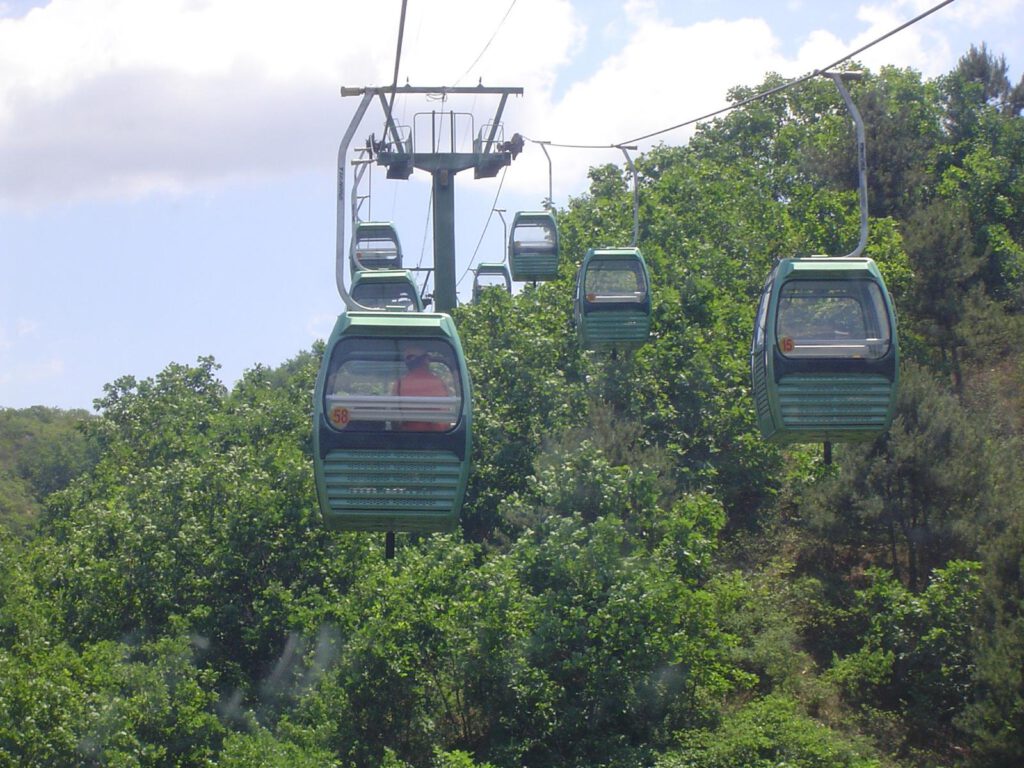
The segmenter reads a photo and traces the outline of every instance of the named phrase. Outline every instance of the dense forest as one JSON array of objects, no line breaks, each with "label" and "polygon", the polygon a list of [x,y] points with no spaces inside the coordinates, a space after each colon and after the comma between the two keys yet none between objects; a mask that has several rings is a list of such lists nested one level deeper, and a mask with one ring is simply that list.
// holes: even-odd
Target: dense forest
[{"label": "dense forest", "polygon": [[[830,465],[817,444],[779,448],[759,438],[750,395],[749,349],[756,299],[772,263],[784,256],[847,253],[858,240],[856,156],[851,123],[832,83],[822,78],[784,89],[701,126],[687,146],[657,146],[636,160],[640,189],[639,239],[654,285],[652,337],[634,354],[581,351],[572,327],[571,290],[576,267],[589,247],[629,243],[633,226],[629,177],[614,164],[591,169],[589,191],[557,212],[565,256],[561,278],[511,295],[495,289],[454,312],[474,382],[473,468],[458,535],[399,536],[395,559],[385,560],[383,536],[325,532],[317,510],[311,460],[311,395],[323,345],[302,352],[276,369],[253,367],[229,390],[211,358],[169,365],[152,379],[119,378],[106,386],[93,415],[37,408],[0,414],[0,766],[534,767],[795,768],[1024,765],[1024,84],[1010,83],[1006,60],[983,47],[969,50],[950,74],[928,81],[911,69],[868,71],[851,89],[866,122],[871,218],[867,254],[879,264],[897,306],[902,362],[898,411],[890,432],[868,444],[836,445]],[[734,103],[785,81],[774,75],[728,94]]]}]

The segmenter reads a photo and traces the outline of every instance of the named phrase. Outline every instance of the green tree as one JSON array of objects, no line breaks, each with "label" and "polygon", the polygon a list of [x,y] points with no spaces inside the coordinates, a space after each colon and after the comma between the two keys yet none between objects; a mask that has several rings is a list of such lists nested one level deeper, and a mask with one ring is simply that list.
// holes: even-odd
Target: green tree
[{"label": "green tree", "polygon": [[926,588],[917,595],[896,582],[888,571],[871,571],[869,587],[858,592],[854,616],[866,626],[861,636],[862,646],[854,653],[836,660],[830,672],[858,705],[866,710],[880,709],[899,713],[907,732],[909,745],[933,746],[943,744],[951,747],[958,743],[951,727],[972,698],[974,667],[971,640],[976,628],[981,597],[977,563],[953,561],[944,568],[936,570]]},{"label": "green tree", "polygon": [[65,487],[76,477],[91,467],[97,461],[97,452],[85,436],[85,422],[90,418],[84,410],[65,411],[37,406],[27,409],[0,409],[0,523],[23,536],[30,533],[42,511],[44,499],[51,493]]},{"label": "green tree", "polygon": [[875,562],[886,562],[894,576],[916,592],[927,582],[930,572],[952,559],[966,557],[975,552],[973,534],[961,523],[983,513],[994,459],[974,418],[925,370],[910,366],[904,368],[896,415],[889,433],[870,445],[845,447],[838,457],[839,471],[808,491],[801,502],[802,517],[813,531],[823,535],[832,553],[826,556],[832,567],[843,562],[845,547],[861,548]]},{"label": "green tree", "polygon": [[802,712],[798,703],[785,695],[773,694],[750,702],[727,714],[716,729],[693,730],[680,735],[681,747],[668,751],[656,763],[657,768],[774,768],[781,766],[796,768],[877,768],[882,764],[869,745],[830,729]]}]

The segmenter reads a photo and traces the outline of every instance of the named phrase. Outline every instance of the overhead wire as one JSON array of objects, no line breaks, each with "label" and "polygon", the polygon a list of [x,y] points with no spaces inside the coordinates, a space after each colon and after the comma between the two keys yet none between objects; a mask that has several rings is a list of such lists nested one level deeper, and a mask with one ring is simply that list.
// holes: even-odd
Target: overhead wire
[{"label": "overhead wire", "polygon": [[458,85],[461,80],[467,76],[485,54],[494,40],[515,6],[518,0],[512,0],[508,8],[489,39],[480,52],[464,73],[455,81],[454,85]]},{"label": "overhead wire", "polygon": [[[386,120],[390,119],[393,123],[393,107],[396,94],[399,76],[401,55],[403,46],[404,32],[406,18],[407,4],[407,0],[402,0],[400,15],[393,76],[387,108]],[[397,187],[393,193],[392,202],[392,210],[396,209],[397,199]],[[387,134],[387,121],[383,130],[385,138]]]},{"label": "overhead wire", "polygon": [[[519,0],[512,0],[493,32],[479,53],[463,74],[454,82],[453,86],[457,86],[473,69],[486,53],[510,15]],[[507,170],[507,165],[503,171],[491,210],[486,221],[476,247],[469,261],[468,265],[456,283],[456,289],[471,270],[477,256],[493,215],[493,209],[496,204],[502,188]],[[422,264],[426,243],[426,229],[423,243],[418,268]],[[444,116],[443,105],[446,100],[446,93],[439,97],[442,103],[442,121]],[[428,204],[428,224],[430,208]]]},{"label": "overhead wire", "polygon": [[835,61],[801,77],[743,100],[723,109],[678,124],[664,129],[630,139],[626,143],[633,143],[648,139],[715,116],[724,112],[741,107],[807,81],[843,63],[905,29],[915,24],[953,2],[955,0],[944,0],[938,4],[915,17]]},{"label": "overhead wire", "polygon": [[[387,116],[392,116],[400,70],[400,65],[403,42],[408,0],[402,0],[400,15],[393,76],[387,108]],[[429,225],[432,203],[432,199],[428,199],[426,222],[419,261],[416,268],[419,270],[423,262],[426,244],[426,229]],[[397,186],[395,196],[392,201],[393,208],[397,198]],[[429,280],[429,275],[425,281],[424,290],[426,289],[426,284]],[[385,135],[388,127],[385,124]]]},{"label": "overhead wire", "polygon": [[[706,120],[766,98],[819,76],[913,25],[951,4],[955,0],[943,0],[937,4],[900,25],[831,63],[802,76],[786,82],[719,109],[674,125],[617,143],[599,144],[568,143],[533,139],[524,135],[523,140],[545,146],[574,149],[636,149],[636,143]],[[397,90],[407,7],[407,0],[402,0],[393,76],[388,105],[388,115],[391,114]],[[517,0],[512,1],[489,39],[467,70],[455,81],[456,85],[471,71],[485,54],[515,7]],[[457,282],[457,288],[472,268],[493,215],[505,178],[504,171],[496,195],[479,240],[469,263]],[[426,229],[418,267],[422,264],[426,245]],[[442,121],[444,112],[443,105],[446,100],[446,94],[442,94]],[[429,223],[431,205],[429,200],[428,206],[427,227]]]},{"label": "overhead wire", "polygon": [[956,0],[944,0],[904,23],[834,61],[807,74],[753,95],[747,98],[719,109],[674,125],[617,143],[609,144],[582,144],[541,141],[524,137],[528,141],[553,147],[575,149],[618,149],[625,145],[634,144],[711,118],[742,107],[808,81],[843,63],[940,10]]},{"label": "overhead wire", "polygon": [[466,268],[456,283],[456,289],[460,285],[462,281],[471,270],[476,258],[490,223],[493,217],[494,211],[501,193],[508,167],[507,165],[503,169],[500,181],[486,221],[475,249]]},{"label": "overhead wire", "polygon": [[[514,8],[518,0],[512,0],[504,15],[498,23],[493,32],[479,53],[463,74],[453,82],[453,87],[457,86],[473,69],[485,54],[495,39]],[[476,103],[476,96],[474,96],[470,107],[470,114],[472,115],[474,111]]]}]

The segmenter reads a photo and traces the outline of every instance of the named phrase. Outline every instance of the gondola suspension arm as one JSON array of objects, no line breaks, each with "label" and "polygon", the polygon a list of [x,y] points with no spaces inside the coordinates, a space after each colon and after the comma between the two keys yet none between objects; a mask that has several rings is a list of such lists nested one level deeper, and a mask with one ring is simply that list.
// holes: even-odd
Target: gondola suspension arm
[{"label": "gondola suspension arm", "polygon": [[344,278],[346,243],[345,238],[345,225],[346,159],[349,146],[356,131],[374,95],[372,91],[365,89],[356,89],[341,87],[341,96],[362,95],[361,100],[339,146],[337,171],[336,262],[336,285],[340,295],[347,308],[354,310],[372,311],[372,308],[361,305],[352,298],[346,288]]},{"label": "gondola suspension arm", "polygon": [[551,159],[546,144],[548,142],[540,142],[540,145],[544,153],[548,163],[549,177],[549,194],[543,206],[546,210],[554,210],[553,199],[553,168]]},{"label": "gondola suspension arm", "polygon": [[854,122],[856,133],[858,172],[858,192],[860,212],[860,235],[858,245],[847,257],[860,257],[867,245],[868,231],[867,170],[865,133],[862,118],[845,85],[844,79],[861,79],[861,72],[836,72],[832,71],[823,73],[833,81],[839,91]]},{"label": "gondola suspension arm", "polygon": [[636,150],[637,146],[616,145],[624,154],[628,166],[632,175],[633,197],[633,227],[631,243],[631,247],[637,247],[638,238],[639,216],[639,197],[637,172],[628,150]]}]

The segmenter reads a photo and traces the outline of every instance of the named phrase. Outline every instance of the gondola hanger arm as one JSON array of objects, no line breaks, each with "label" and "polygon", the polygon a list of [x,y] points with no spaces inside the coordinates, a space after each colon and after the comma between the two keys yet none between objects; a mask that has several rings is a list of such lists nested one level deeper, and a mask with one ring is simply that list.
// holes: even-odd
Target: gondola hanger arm
[{"label": "gondola hanger arm", "polygon": [[639,222],[639,198],[637,172],[634,164],[629,153],[629,150],[637,151],[637,146],[633,145],[616,145],[623,153],[632,175],[633,187],[633,227],[631,243],[631,247],[637,247]]},{"label": "gondola hanger arm", "polygon": [[823,71],[819,73],[831,79],[839,91],[855,125],[857,148],[858,178],[858,194],[860,213],[860,232],[858,246],[846,257],[860,257],[867,246],[868,231],[867,171],[865,130],[861,116],[843,80],[856,80],[861,79],[862,73],[854,72]]}]

